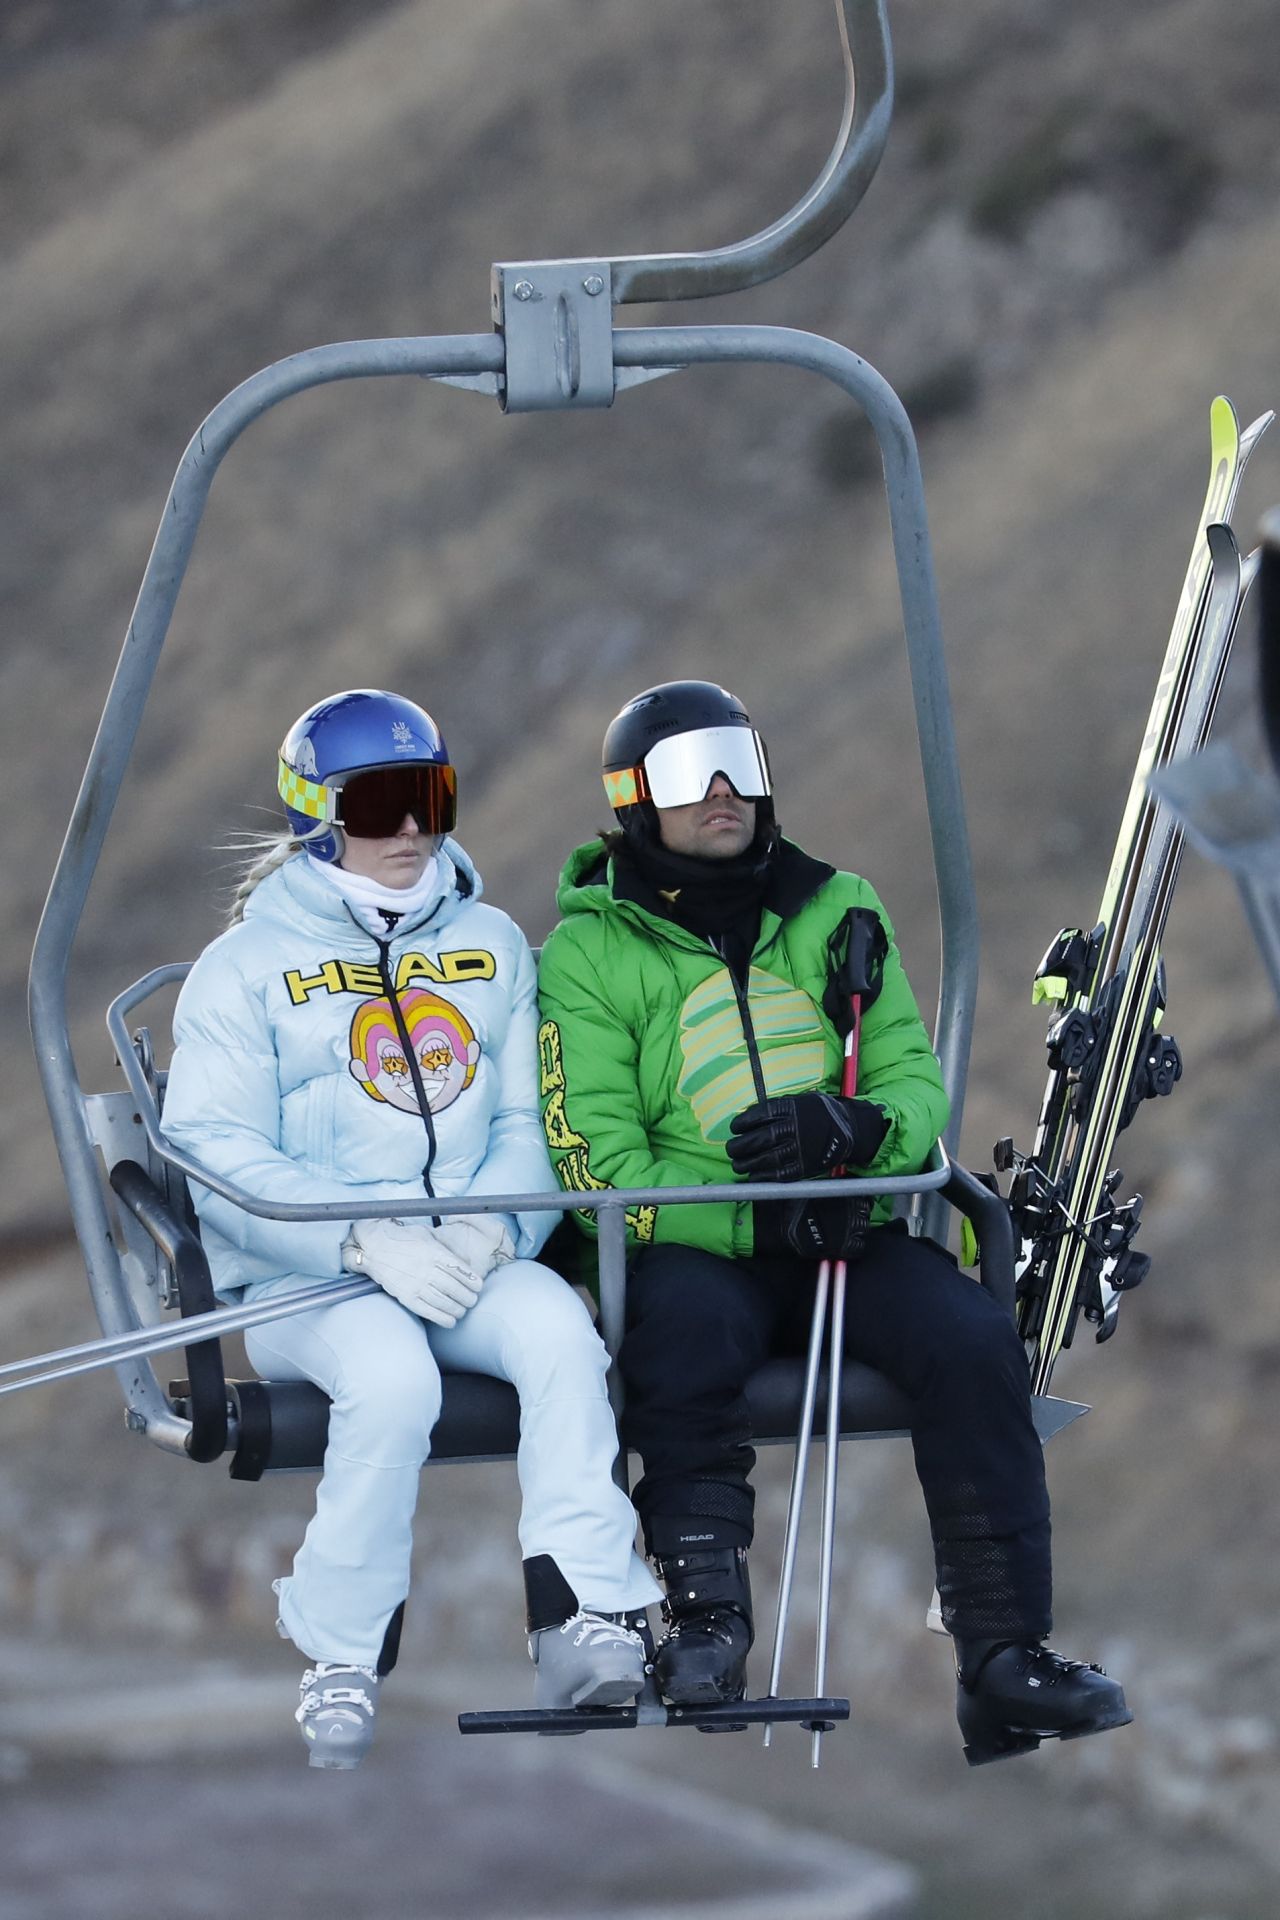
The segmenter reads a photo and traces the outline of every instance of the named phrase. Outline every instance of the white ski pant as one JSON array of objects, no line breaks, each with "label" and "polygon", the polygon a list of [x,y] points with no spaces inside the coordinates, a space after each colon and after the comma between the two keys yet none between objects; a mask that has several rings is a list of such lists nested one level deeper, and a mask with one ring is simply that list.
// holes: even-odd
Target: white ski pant
[{"label": "white ski pant", "polygon": [[519,1536],[523,1557],[550,1554],[584,1607],[608,1611],[641,1609],[661,1596],[634,1546],[635,1510],[610,1476],[618,1439],[605,1385],[607,1354],[580,1299],[559,1275],[533,1261],[517,1260],[494,1269],[469,1312],[449,1330],[424,1322],[382,1291],[246,1331],[246,1349],[263,1379],[314,1381],[332,1400],[329,1433],[316,1509],[289,1577],[277,1583],[280,1627],[311,1660],[375,1666],[391,1616],[409,1591],[412,1524],[421,1472],[442,1403],[441,1370],[490,1374],[513,1383],[521,1400],[517,1470],[522,1498]]}]

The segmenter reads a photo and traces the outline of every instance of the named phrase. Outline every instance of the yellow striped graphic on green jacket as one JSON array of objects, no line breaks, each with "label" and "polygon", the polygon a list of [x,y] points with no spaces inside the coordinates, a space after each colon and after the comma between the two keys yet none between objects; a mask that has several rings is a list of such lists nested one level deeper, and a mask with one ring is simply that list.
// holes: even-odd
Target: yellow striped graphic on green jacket
[{"label": "yellow striped graphic on green jacket", "polygon": [[[755,1102],[757,1095],[738,1004],[727,974],[720,971],[696,987],[681,1010],[680,1041],[684,1064],[678,1083],[707,1141],[725,1142],[733,1116]],[[749,971],[748,994],[751,1018],[758,1042],[766,1087],[771,1097],[804,1091],[824,1083],[826,1072],[826,1033],[809,995],[754,965]]]}]

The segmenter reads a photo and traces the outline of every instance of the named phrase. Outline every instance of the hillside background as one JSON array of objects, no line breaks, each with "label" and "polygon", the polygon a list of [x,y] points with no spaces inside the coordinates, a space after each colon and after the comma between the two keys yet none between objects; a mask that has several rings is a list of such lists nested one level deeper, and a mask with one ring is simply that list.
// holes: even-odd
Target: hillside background
[{"label": "hillside background", "polygon": [[[0,549],[4,913],[0,915],[0,1349],[19,1356],[93,1331],[24,1025],[23,979],[38,913],[174,466],[197,423],[239,379],[287,353],[334,338],[485,330],[491,260],[713,246],[753,232],[797,199],[827,154],[842,95],[832,16],[824,1],[600,0],[10,0],[0,17]],[[105,1001],[153,964],[194,954],[220,922],[235,836],[272,822],[274,747],[298,710],[343,684],[397,685],[437,713],[461,770],[461,833],[496,899],[541,938],[564,850],[603,819],[595,757],[605,721],[637,686],[688,673],[733,685],[768,732],[786,831],[877,881],[926,1010],[936,994],[936,912],[885,516],[872,445],[847,402],[795,374],[690,372],[623,395],[609,415],[504,419],[490,400],[424,383],[349,384],[296,399],[246,434],[218,479],[71,970],[76,1047],[87,1084],[108,1084]],[[698,1863],[646,1911],[745,1914],[711,1901],[731,1807],[907,1863],[921,1920],[1008,1910],[1059,1920],[1109,1905],[1140,1920],[1259,1920],[1274,1913],[1280,1806],[1275,1531],[1277,1013],[1229,883],[1189,858],[1169,926],[1170,1020],[1188,1064],[1176,1098],[1140,1114],[1121,1156],[1156,1267],[1105,1351],[1082,1338],[1055,1383],[1097,1408],[1050,1452],[1059,1571],[1058,1643],[1119,1670],[1141,1717],[1126,1733],[969,1777],[954,1737],[945,1646],[919,1631],[930,1582],[919,1500],[905,1447],[847,1449],[835,1679],[856,1709],[813,1776],[799,1747],[643,1736],[622,1757],[458,1750],[449,1712],[524,1699],[510,1476],[476,1468],[426,1476],[418,1586],[377,1791],[415,1820],[455,1824],[431,1868],[392,1885],[390,1844],[367,1853],[373,1799],[328,1817],[363,1875],[365,1912],[500,1913],[638,1911],[642,1888],[559,1888],[547,1850],[564,1808],[533,1820],[522,1898],[469,1851],[484,1843],[440,1783],[533,1809],[550,1781],[652,1807],[663,1790],[720,1796],[671,1856]],[[893,1],[899,108],[880,176],[848,228],[801,270],[734,300],[620,312],[621,324],[750,319],[823,331],[859,350],[902,392],[920,435],[985,941],[964,1150],[982,1168],[998,1133],[1029,1144],[1044,1066],[1029,977],[1053,933],[1094,914],[1205,484],[1209,400],[1225,390],[1247,421],[1280,398],[1275,296],[1280,239],[1270,4],[1035,0]],[[130,1908],[131,1870],[104,1837],[156,1791],[193,1830],[243,1817],[242,1743],[254,1754],[253,1802],[309,1827],[287,1727],[294,1663],[272,1640],[267,1580],[285,1564],[311,1499],[310,1482],[246,1489],[168,1461],[124,1435],[112,1387],[93,1380],[0,1406],[0,1741],[0,1917],[78,1912],[77,1871]],[[216,1905],[272,1860],[252,1821],[201,1882]],[[1235,519],[1243,540],[1280,493],[1280,435],[1258,453]],[[1252,752],[1252,639],[1243,637],[1221,724]],[[785,1462],[761,1469],[766,1518],[781,1516]],[[323,1874],[307,1912],[347,1911]]]}]

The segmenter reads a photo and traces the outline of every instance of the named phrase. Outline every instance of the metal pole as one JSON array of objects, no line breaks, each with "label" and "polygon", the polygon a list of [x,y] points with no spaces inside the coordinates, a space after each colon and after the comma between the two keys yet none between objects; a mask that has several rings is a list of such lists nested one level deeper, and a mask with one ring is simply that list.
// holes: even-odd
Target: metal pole
[{"label": "metal pole", "polygon": [[[818,1612],[815,1663],[815,1697],[823,1698],[825,1689],[833,1564],[838,1472],[847,1262],[840,1260],[834,1262],[828,1350],[828,1400],[825,1444]],[[817,1725],[812,1732],[811,1767],[819,1768],[822,1731]]]},{"label": "metal pole", "polygon": [[[65,994],[69,956],[214,476],[227,451],[247,426],[281,401],[314,386],[351,378],[405,374],[436,377],[498,372],[503,364],[503,342],[493,334],[338,343],[292,356],[254,375],[223,400],[193,436],[174,477],[37,931],[30,973],[29,1010],[36,1057],[95,1303],[107,1333],[128,1331],[130,1310],[111,1233],[68,1030]],[[130,1368],[119,1375],[128,1405],[142,1409],[156,1438],[168,1427],[179,1440],[181,1432],[154,1380]]]},{"label": "metal pole", "polygon": [[[882,376],[856,353],[824,337],[790,329],[738,326],[695,328],[615,328],[614,359],[619,367],[663,367],[732,362],[786,364],[818,373],[850,395],[865,411],[879,442],[900,594],[939,901],[941,949],[940,991],[934,1040],[952,1108],[944,1143],[954,1153],[959,1139],[976,1001],[979,956],[976,898],[919,458],[911,425],[899,398]],[[921,1210],[925,1230],[945,1241],[946,1206],[930,1199]]]},{"label": "metal pole", "polygon": [[604,1201],[597,1207],[600,1317],[602,1335],[610,1360],[607,1383],[609,1397],[619,1432],[619,1446],[614,1466],[614,1478],[625,1493],[629,1491],[627,1448],[621,1437],[624,1391],[617,1360],[625,1329],[626,1235],[625,1203]]},{"label": "metal pole", "polygon": [[356,1277],[335,1281],[273,1295],[262,1300],[188,1316],[181,1321],[123,1333],[0,1366],[0,1398],[31,1386],[48,1383],[118,1364],[123,1359],[144,1358],[197,1344],[202,1338],[220,1337],[320,1307],[325,1307],[378,1290],[375,1281]]},{"label": "metal pole", "polygon": [[614,303],[671,300],[738,291],[774,278],[810,256],[844,224],[866,193],[887,143],[893,107],[893,68],[885,0],[835,0],[845,75],[845,95],[842,117],[835,144],[819,176],[798,203],[777,221],[741,242],[705,252],[621,257],[611,262]]},{"label": "metal pole", "polygon": [[[770,1697],[777,1695],[781,1674],[804,1497],[818,1379],[825,1328],[831,1263],[825,1260],[819,1266],[812,1316],[800,1415],[788,1503],[768,1693]],[[766,1724],[762,1744],[771,1745],[771,1725]]]}]

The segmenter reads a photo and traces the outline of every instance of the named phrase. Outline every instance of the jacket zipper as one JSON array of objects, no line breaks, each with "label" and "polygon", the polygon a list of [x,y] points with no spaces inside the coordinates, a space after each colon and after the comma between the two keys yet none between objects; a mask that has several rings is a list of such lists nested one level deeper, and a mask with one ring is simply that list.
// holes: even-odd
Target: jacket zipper
[{"label": "jacket zipper", "polygon": [[[724,964],[732,985],[738,1008],[758,1102],[765,1103],[769,1096],[763,1072],[761,1058],[750,1010],[746,986],[739,982],[736,972],[724,953],[717,945],[714,938],[709,938],[709,944]],[[748,959],[748,979],[750,963]]]},{"label": "jacket zipper", "polygon": [[379,972],[403,1049],[428,1139],[428,1158],[422,1170],[422,1183],[429,1197],[435,1198],[431,1177],[431,1170],[437,1147],[435,1130],[419,1066],[413,1051],[412,1043],[391,974],[389,962],[390,940],[380,940],[374,935],[379,955]]}]

